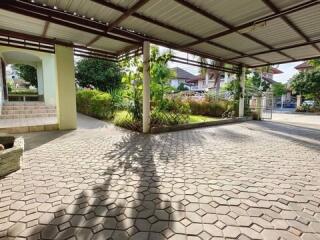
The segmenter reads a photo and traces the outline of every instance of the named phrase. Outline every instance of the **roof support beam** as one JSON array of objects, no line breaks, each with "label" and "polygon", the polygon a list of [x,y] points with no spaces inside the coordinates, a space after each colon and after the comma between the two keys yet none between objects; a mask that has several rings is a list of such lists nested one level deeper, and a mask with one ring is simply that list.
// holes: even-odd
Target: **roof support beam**
[{"label": "roof support beam", "polygon": [[[320,39],[316,40],[315,40],[302,43],[291,45],[279,48],[274,48],[276,49],[270,50],[262,51],[249,54],[246,54],[244,57],[250,57],[263,54],[271,53],[286,50],[301,47],[305,46],[312,45],[312,46],[318,43],[320,43]],[[243,57],[240,56],[241,57],[237,57],[226,59],[226,60],[230,61],[238,59]]]},{"label": "roof support beam", "polygon": [[[300,61],[305,61],[314,59],[318,57],[320,57],[320,54],[319,56],[315,56],[306,58],[304,58],[297,60],[285,61],[281,61],[273,63],[272,64],[272,65],[281,64]],[[271,64],[263,64],[259,65],[255,65],[249,66],[251,68],[255,68],[264,66],[268,66]]]},{"label": "roof support beam", "polygon": [[[310,38],[303,33],[302,30],[297,27],[286,15],[282,15],[281,18],[286,24],[290,27],[299,35],[307,42],[311,41],[310,40]],[[265,4],[266,5],[274,12],[278,14],[280,11],[276,6],[271,0],[262,0]],[[317,45],[313,44],[311,45],[319,52],[320,52],[320,48]]]},{"label": "roof support beam", "polygon": [[[186,7],[211,20],[229,29],[229,30],[233,30],[236,28],[235,27],[221,19],[208,12],[204,10],[199,8],[186,0],[174,0],[178,3]],[[239,33],[243,36],[265,47],[269,49],[273,49],[274,48],[270,45],[252,36],[247,33]],[[295,60],[292,57],[284,53],[280,52],[282,55],[290,59]]]},{"label": "roof support beam", "polygon": [[[113,29],[112,34],[104,32],[105,28],[105,25],[97,22],[91,21],[87,19],[47,7],[44,7],[37,4],[22,1],[14,1],[3,4],[0,5],[0,8],[39,19],[78,30],[98,35],[104,36],[108,38],[124,42],[131,44],[140,44],[137,41],[130,39],[131,35],[136,37],[136,34],[132,34],[128,32],[123,31],[119,29]],[[124,32],[128,34],[124,37],[120,37],[119,35],[124,35]],[[140,41],[144,39],[141,37]]]},{"label": "roof support beam", "polygon": [[41,36],[43,37],[47,37],[46,36],[49,26],[50,22],[48,21],[46,21],[43,29],[42,34]]},{"label": "roof support beam", "polygon": [[[57,24],[76,29],[82,31],[92,33],[97,35],[101,34],[105,37],[113,39],[130,43],[137,46],[141,45],[143,41],[149,41],[152,43],[160,45],[166,47],[175,49],[179,49],[181,47],[174,43],[169,42],[132,32],[125,29],[121,29],[117,27],[113,28],[110,33],[105,33],[106,24],[102,23],[78,16],[74,15],[70,13],[33,3],[19,0],[15,0],[17,1],[0,2],[0,8],[17,13],[46,21],[49,21]],[[188,53],[215,60],[221,61],[223,59],[204,52],[187,48],[185,48],[182,50]],[[228,63],[237,65],[240,63],[234,62],[228,62]]]},{"label": "roof support beam", "polygon": [[[167,24],[159,21],[155,19],[153,19],[143,15],[136,12],[134,12],[130,15],[132,16],[139,19],[150,23],[167,29],[174,32],[196,39],[196,41],[200,41],[204,40],[201,37],[194,34]],[[108,1],[109,2],[102,0],[90,0],[92,1],[99,4],[112,9],[118,11],[125,13],[126,9],[120,6]],[[235,49],[210,41],[203,41],[213,46],[232,52],[238,54],[242,56],[245,54]],[[259,61],[269,63],[261,59],[254,57],[253,56],[254,59]],[[92,44],[92,42],[96,41],[96,37],[87,44],[88,45]],[[179,47],[179,49],[184,49],[180,47]]]},{"label": "roof support beam", "polygon": [[[1,45],[8,44],[11,46],[21,48],[42,51],[47,51],[54,52],[54,45],[57,44],[69,47],[73,47],[75,51],[90,56],[101,56],[107,58],[117,58],[119,54],[103,50],[97,49],[75,44],[72,44],[53,39],[42,37],[38,37],[27,34],[12,31],[4,30],[0,29],[0,39]],[[25,46],[21,45],[25,44]]]},{"label": "roof support beam", "polygon": [[[113,22],[109,24],[106,30],[106,33],[111,31],[114,27],[118,26],[119,24],[125,20],[130,16],[136,11],[148,2],[150,0],[140,0],[130,8],[128,9],[120,16]],[[97,36],[88,43],[87,46],[91,45],[95,42],[100,39],[101,35]]]},{"label": "roof support beam", "polygon": [[217,33],[214,34],[204,38],[202,40],[198,40],[185,45],[184,46],[184,47],[188,47],[199,44],[203,42],[208,41],[236,32],[240,31],[249,27],[255,26],[255,25],[275,19],[287,14],[293,13],[316,5],[320,3],[319,1],[309,0],[309,1],[290,7],[284,10],[279,11],[278,13],[274,13],[246,23],[236,26],[232,29],[230,29]]}]

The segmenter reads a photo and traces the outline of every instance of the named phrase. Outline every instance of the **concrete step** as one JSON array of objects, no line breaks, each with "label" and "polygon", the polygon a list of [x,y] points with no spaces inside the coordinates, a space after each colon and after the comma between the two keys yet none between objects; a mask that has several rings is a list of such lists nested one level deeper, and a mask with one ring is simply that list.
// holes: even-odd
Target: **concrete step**
[{"label": "concrete step", "polygon": [[23,106],[32,105],[45,105],[45,103],[44,102],[36,101],[26,101],[24,102],[15,101],[11,102],[5,102],[4,105],[8,106],[12,106],[25,105]]},{"label": "concrete step", "polygon": [[0,115],[0,119],[18,119],[29,118],[33,118],[50,117],[56,117],[56,113],[34,113],[30,114],[10,114]]},{"label": "concrete step", "polygon": [[56,107],[54,106],[36,105],[26,105],[16,106],[12,105],[12,106],[3,105],[2,108],[4,110],[25,110],[42,109],[56,109]]},{"label": "concrete step", "polygon": [[26,114],[30,114],[47,113],[56,113],[56,109],[41,108],[39,109],[3,109],[2,111],[2,115],[13,115]]}]

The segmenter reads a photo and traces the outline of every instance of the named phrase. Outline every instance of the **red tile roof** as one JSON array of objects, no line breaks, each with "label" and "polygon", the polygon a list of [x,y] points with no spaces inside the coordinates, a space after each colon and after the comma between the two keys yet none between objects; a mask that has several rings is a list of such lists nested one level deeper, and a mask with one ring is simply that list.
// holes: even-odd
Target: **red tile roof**
[{"label": "red tile roof", "polygon": [[299,70],[302,69],[311,68],[312,67],[308,62],[304,62],[300,64],[296,66],[295,65],[295,69]]}]

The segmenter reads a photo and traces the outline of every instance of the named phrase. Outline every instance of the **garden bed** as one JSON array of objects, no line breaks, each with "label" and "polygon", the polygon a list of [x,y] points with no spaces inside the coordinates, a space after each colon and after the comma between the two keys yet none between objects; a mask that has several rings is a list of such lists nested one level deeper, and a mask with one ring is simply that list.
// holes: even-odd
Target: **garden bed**
[{"label": "garden bed", "polygon": [[23,154],[24,142],[23,138],[15,138],[12,136],[0,136],[0,144],[4,145],[5,150],[0,150],[0,178],[20,169],[20,162]]},{"label": "garden bed", "polygon": [[240,118],[220,119],[216,119],[212,121],[195,122],[191,123],[184,124],[180,125],[170,126],[152,127],[151,129],[151,133],[155,134],[156,133],[162,133],[167,132],[184,130],[197,128],[213,126],[222,125],[226,124],[243,122],[245,121],[252,120],[252,118],[248,117],[242,117],[244,118]]}]

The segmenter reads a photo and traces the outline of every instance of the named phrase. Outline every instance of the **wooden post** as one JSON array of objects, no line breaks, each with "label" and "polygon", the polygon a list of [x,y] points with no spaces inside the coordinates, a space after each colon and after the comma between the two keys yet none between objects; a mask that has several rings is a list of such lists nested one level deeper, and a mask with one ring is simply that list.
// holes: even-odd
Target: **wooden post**
[{"label": "wooden post", "polygon": [[145,41],[143,44],[143,132],[145,133],[149,133],[150,131],[150,61],[150,42]]}]

